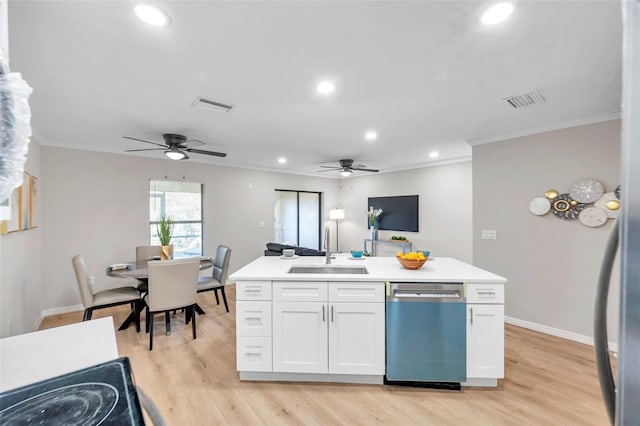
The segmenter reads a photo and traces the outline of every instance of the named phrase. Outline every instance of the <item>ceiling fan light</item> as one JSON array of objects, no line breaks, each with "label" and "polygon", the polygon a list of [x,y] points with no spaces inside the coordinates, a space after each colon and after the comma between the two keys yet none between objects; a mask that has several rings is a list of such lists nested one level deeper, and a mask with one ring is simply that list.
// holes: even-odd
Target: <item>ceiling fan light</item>
[{"label": "ceiling fan light", "polygon": [[345,170],[347,169],[340,171],[340,175],[344,177],[348,177],[352,175],[353,172],[350,170]]},{"label": "ceiling fan light", "polygon": [[186,154],[176,147],[172,147],[171,149],[164,151],[166,156],[171,159],[174,160],[181,160],[185,158]]}]

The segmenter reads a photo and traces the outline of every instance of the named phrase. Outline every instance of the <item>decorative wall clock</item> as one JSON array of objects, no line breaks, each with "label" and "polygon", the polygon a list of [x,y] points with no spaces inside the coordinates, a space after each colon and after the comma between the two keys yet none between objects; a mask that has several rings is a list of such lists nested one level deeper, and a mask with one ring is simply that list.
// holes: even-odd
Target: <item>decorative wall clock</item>
[{"label": "decorative wall clock", "polygon": [[598,207],[587,207],[579,213],[579,219],[581,223],[589,227],[597,227],[601,226],[606,223],[608,218],[605,210]]},{"label": "decorative wall clock", "polygon": [[592,178],[581,178],[574,182],[569,189],[569,194],[571,198],[580,203],[592,203],[599,199],[604,194],[604,187],[600,182]]},{"label": "decorative wall clock", "polygon": [[568,194],[561,194],[554,198],[551,202],[551,209],[554,214],[558,217],[563,219],[572,220],[577,218],[581,211],[585,209],[585,205],[576,201]]}]

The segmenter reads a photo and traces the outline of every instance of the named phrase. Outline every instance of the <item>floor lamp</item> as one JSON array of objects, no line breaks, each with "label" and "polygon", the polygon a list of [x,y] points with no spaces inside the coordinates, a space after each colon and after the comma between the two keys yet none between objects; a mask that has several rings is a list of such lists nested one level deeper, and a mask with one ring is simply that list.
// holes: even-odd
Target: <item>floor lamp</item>
[{"label": "floor lamp", "polygon": [[337,221],[336,222],[336,252],[340,252],[339,247],[339,225],[338,221],[345,218],[345,210],[336,208],[329,211],[329,219]]}]

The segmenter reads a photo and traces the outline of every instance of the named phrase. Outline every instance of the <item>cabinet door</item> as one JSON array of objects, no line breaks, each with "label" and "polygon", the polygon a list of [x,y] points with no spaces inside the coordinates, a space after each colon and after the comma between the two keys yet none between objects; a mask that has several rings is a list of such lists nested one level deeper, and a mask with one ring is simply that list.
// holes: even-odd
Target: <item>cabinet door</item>
[{"label": "cabinet door", "polygon": [[385,310],[384,303],[329,303],[329,372],[333,374],[372,374],[381,375],[385,373]]},{"label": "cabinet door", "polygon": [[467,306],[467,378],[504,378],[504,305],[488,305],[472,304]]},{"label": "cabinet door", "polygon": [[328,315],[326,302],[273,302],[273,371],[278,372],[317,373],[327,373],[328,369],[327,337],[328,331],[327,323]]}]

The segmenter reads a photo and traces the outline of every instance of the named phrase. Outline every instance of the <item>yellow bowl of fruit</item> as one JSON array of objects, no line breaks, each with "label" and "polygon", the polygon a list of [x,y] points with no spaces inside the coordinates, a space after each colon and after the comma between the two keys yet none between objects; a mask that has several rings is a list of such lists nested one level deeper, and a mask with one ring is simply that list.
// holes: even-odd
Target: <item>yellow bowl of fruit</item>
[{"label": "yellow bowl of fruit", "polygon": [[412,252],[406,253],[398,252],[396,255],[396,259],[400,262],[403,267],[407,269],[414,270],[420,269],[428,259],[422,252]]}]

